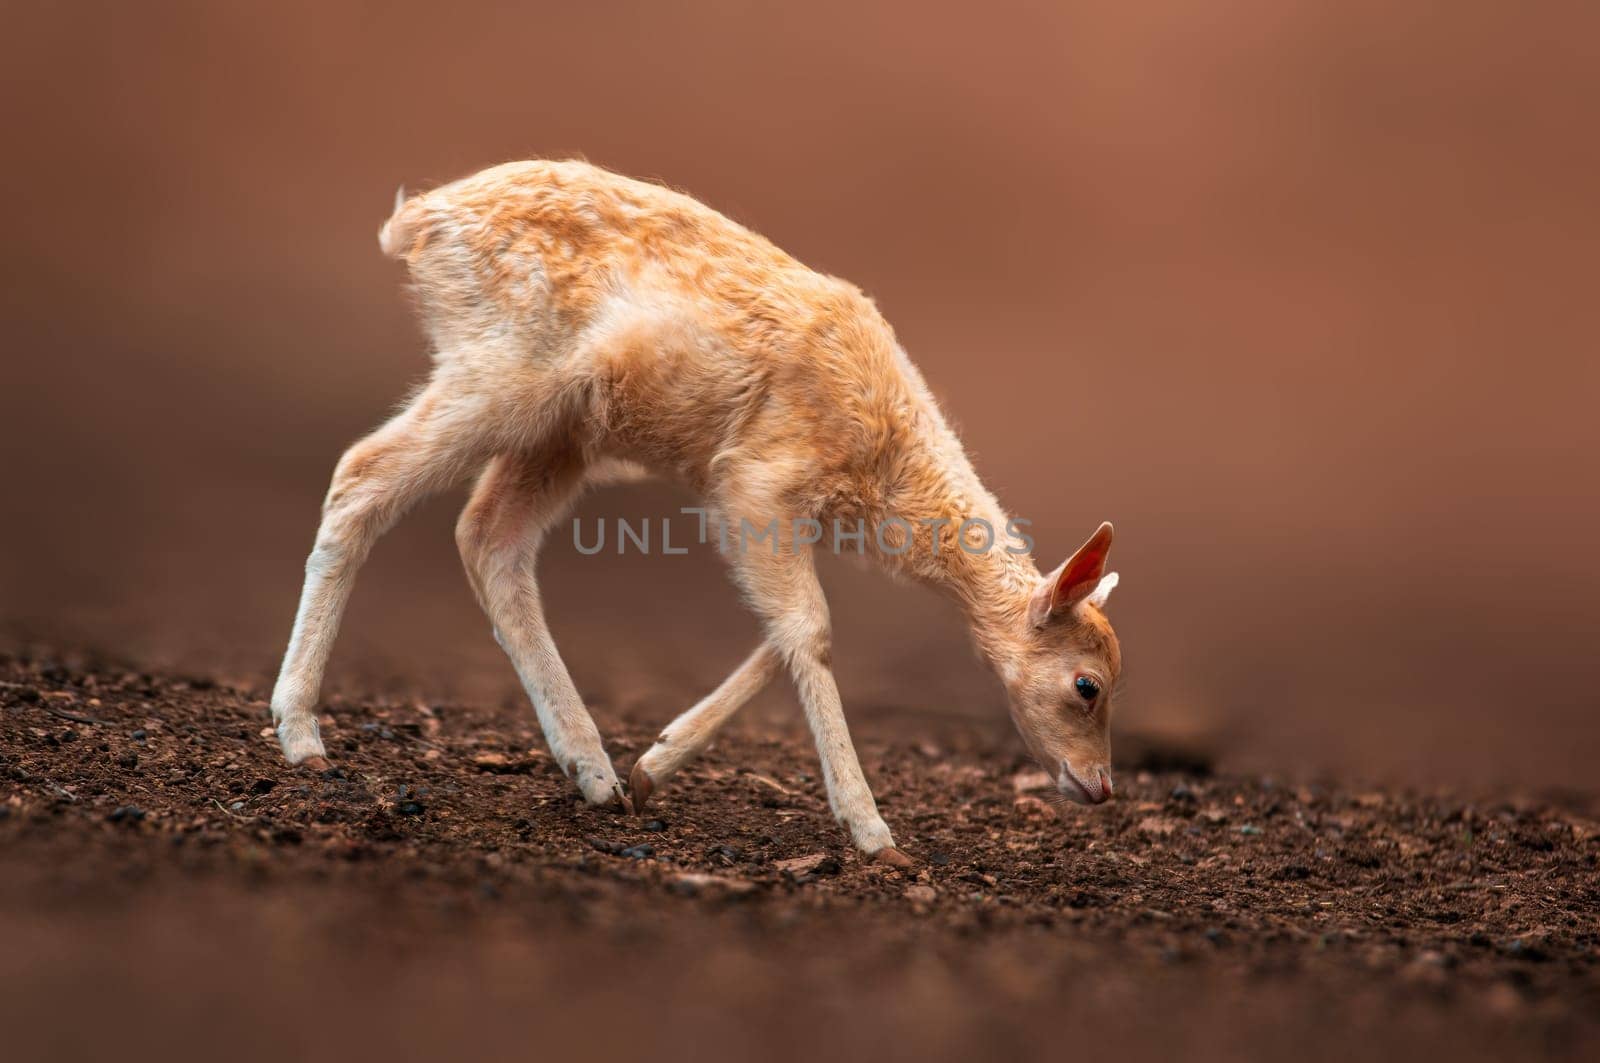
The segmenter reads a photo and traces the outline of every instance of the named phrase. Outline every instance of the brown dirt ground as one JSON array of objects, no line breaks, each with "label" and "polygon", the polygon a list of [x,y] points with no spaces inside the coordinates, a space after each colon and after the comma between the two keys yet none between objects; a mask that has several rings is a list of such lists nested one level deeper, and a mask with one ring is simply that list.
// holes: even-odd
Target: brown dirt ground
[{"label": "brown dirt ground", "polygon": [[[1027,766],[1012,748],[953,728],[918,741],[858,742],[888,822],[919,865],[909,873],[862,863],[830,820],[810,747],[798,731],[737,727],[674,782],[643,819],[582,806],[545,753],[526,709],[335,700],[325,731],[336,766],[323,774],[282,765],[260,692],[104,664],[0,656],[0,1022],[16,1059],[424,1055],[707,1057],[1059,1058],[1089,1051],[1141,1056],[1413,1056],[1417,1051],[1591,1057],[1600,1040],[1600,830],[1591,797],[1521,800],[1379,792],[1212,776],[1202,758],[1126,741],[1117,800],[1100,809],[1060,808],[1025,790]],[[614,757],[625,768],[659,727],[620,720],[598,709]]]}]

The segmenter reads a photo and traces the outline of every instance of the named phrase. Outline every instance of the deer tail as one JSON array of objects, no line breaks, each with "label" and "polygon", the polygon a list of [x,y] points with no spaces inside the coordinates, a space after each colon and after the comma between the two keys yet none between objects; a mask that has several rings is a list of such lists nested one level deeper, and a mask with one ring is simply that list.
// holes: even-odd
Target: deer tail
[{"label": "deer tail", "polygon": [[414,247],[420,224],[423,219],[422,196],[408,198],[402,185],[396,192],[394,208],[390,216],[381,226],[378,236],[379,245],[385,255],[395,258],[407,257]]}]

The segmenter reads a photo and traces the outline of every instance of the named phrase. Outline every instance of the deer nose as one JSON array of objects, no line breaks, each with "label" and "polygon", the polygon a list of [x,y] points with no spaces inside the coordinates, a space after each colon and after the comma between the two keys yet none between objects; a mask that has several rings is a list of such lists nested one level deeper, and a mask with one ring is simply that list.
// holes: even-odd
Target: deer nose
[{"label": "deer nose", "polygon": [[1091,805],[1096,805],[1106,802],[1112,795],[1113,789],[1112,782],[1108,768],[1093,767],[1081,774],[1072,769],[1070,762],[1062,760],[1063,780],[1059,786],[1072,800]]}]

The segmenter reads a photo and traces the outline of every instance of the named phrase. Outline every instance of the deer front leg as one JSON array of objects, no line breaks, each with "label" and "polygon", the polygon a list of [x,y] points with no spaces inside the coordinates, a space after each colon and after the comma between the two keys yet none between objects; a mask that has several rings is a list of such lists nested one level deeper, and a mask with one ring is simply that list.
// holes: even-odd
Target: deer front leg
[{"label": "deer front leg", "polygon": [[707,746],[724,723],[752,698],[765,688],[781,667],[781,657],[773,645],[764,642],[715,690],[670,723],[661,733],[655,743],[636,763],[630,774],[629,787],[635,812],[642,812],[653,792]]},{"label": "deer front leg", "polygon": [[838,690],[831,669],[831,632],[827,606],[809,552],[764,553],[758,549],[744,553],[735,560],[735,575],[749,599],[766,622],[769,642],[778,652],[793,677],[819,753],[830,806],[836,819],[845,826],[858,850],[880,861],[901,867],[911,861],[897,849],[889,829],[879,813],[850,738]]},{"label": "deer front leg", "polygon": [[536,560],[543,536],[574,498],[582,482],[582,467],[566,455],[508,455],[495,459],[483,475],[457,525],[457,543],[471,583],[533,705],[553,758],[592,805],[607,805],[622,801],[623,793],[596,726],[573,683],[548,628],[536,579]]}]

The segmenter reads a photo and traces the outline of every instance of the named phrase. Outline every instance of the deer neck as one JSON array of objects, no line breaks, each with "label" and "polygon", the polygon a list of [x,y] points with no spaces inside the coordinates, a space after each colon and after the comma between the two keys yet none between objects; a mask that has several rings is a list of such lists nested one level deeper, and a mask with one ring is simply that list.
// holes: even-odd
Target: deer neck
[{"label": "deer neck", "polygon": [[946,429],[905,458],[887,517],[898,517],[911,526],[910,541],[896,557],[882,550],[885,562],[902,573],[951,594],[961,605],[980,652],[999,671],[1009,658],[1012,634],[1021,628],[1030,595],[1041,577],[1019,532],[1027,526],[1014,524],[979,478],[953,434]]}]

